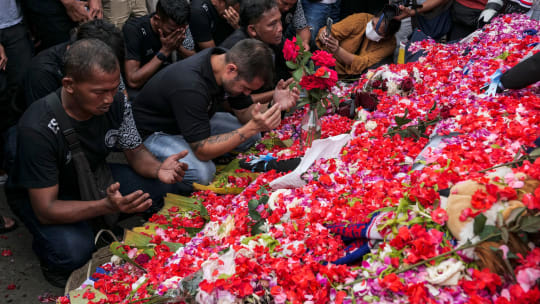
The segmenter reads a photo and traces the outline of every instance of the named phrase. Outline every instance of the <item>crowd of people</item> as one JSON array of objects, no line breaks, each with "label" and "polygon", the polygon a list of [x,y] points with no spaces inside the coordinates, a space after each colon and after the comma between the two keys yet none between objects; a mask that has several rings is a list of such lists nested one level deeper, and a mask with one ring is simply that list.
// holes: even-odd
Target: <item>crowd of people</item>
[{"label": "crowd of people", "polygon": [[[292,79],[281,50],[285,39],[298,36],[307,50],[323,49],[333,54],[337,62],[336,70],[341,77],[358,76],[368,69],[393,61],[393,55],[400,44],[414,36],[415,29],[441,42],[456,41],[468,35],[500,13],[519,12],[538,17],[538,2],[522,0],[439,0],[397,1],[311,0],[86,0],[7,0],[0,3],[0,94],[2,145],[2,177],[7,181],[6,194],[11,208],[33,235],[33,248],[40,260],[44,275],[54,285],[63,286],[72,271],[86,263],[95,249],[94,233],[97,228],[117,222],[119,214],[144,213],[148,215],[160,209],[165,193],[190,193],[193,183],[207,184],[212,181],[216,168],[213,160],[235,151],[246,151],[260,138],[260,134],[280,126],[282,112],[295,107],[301,92],[290,86]],[[16,221],[0,215],[0,233],[15,229]],[[106,162],[110,152],[123,152],[127,164]]]}]

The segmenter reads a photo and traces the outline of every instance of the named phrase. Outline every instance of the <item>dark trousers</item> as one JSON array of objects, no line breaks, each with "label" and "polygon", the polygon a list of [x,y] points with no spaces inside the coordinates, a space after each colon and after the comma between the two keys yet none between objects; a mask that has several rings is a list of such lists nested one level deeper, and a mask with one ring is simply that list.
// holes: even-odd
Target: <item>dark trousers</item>
[{"label": "dark trousers", "polygon": [[[18,97],[22,98],[21,90],[23,77],[30,63],[32,56],[32,46],[25,26],[21,22],[19,24],[0,30],[0,43],[4,48],[6,55],[8,59],[5,71],[0,71],[0,134],[2,134],[10,127],[14,125],[24,109],[19,101]],[[0,148],[0,164],[3,165],[4,157]],[[0,146],[4,146],[3,135],[0,138]]]},{"label": "dark trousers", "polygon": [[37,51],[40,51],[63,42],[70,40],[71,30],[78,24],[71,20],[65,11],[59,11],[55,13],[45,13],[32,11],[30,8],[26,10],[26,16],[32,31],[38,37],[36,37],[40,42],[37,47]]},{"label": "dark trousers", "polygon": [[[24,190],[6,189],[8,203],[13,211],[25,225],[33,236],[32,246],[34,251],[44,265],[58,273],[64,273],[66,277],[74,270],[84,265],[90,258],[95,249],[94,242],[94,234],[96,227],[88,221],[66,224],[45,225],[40,223],[31,207],[28,197]],[[120,192],[125,195],[140,189],[149,193],[154,203],[145,213],[157,212],[163,205],[163,197],[168,192],[177,192],[177,186],[164,184],[154,179],[147,179],[136,174],[128,165],[112,164],[111,169],[115,181],[120,182],[121,187]]]}]

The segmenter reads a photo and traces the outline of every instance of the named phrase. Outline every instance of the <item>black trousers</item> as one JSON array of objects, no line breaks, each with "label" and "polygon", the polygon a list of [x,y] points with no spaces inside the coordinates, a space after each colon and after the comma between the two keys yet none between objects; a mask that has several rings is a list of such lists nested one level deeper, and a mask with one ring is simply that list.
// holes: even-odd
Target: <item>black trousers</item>
[{"label": "black trousers", "polygon": [[60,43],[68,41],[70,38],[71,30],[78,25],[77,23],[72,21],[65,11],[60,11],[53,13],[45,13],[33,11],[30,9],[25,9],[25,16],[28,21],[30,28],[40,42],[36,50],[38,52],[45,49]]}]

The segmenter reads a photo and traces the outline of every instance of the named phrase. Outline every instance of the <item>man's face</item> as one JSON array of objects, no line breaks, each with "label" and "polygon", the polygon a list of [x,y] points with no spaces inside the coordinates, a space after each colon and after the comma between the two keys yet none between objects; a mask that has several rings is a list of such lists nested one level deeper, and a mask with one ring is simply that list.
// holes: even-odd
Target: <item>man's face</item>
[{"label": "man's face", "polygon": [[156,15],[159,19],[158,18],[159,22],[158,24],[164,36],[168,36],[171,33],[179,29],[183,29],[187,28],[187,24],[181,26],[176,24],[172,19],[168,19],[160,18]]},{"label": "man's face", "polygon": [[280,12],[283,14],[291,10],[292,7],[296,4],[298,0],[279,0],[277,1]]},{"label": "man's face", "polygon": [[120,71],[118,67],[113,73],[108,73],[98,68],[94,68],[85,80],[75,80],[71,78],[71,85],[66,86],[64,83],[64,87],[69,94],[71,94],[82,112],[93,115],[103,115],[108,111],[114,99],[114,97],[118,92],[118,87],[120,83]]},{"label": "man's face", "polygon": [[224,89],[229,95],[233,96],[237,96],[243,94],[247,96],[251,94],[251,92],[260,89],[264,85],[264,81],[260,77],[256,77],[250,82],[247,81],[239,77],[236,71],[231,72],[229,70],[223,77],[222,83]]},{"label": "man's face", "polygon": [[257,23],[249,26],[250,30],[249,32],[253,35],[254,32],[254,38],[258,39],[263,42],[267,44],[273,45],[277,45],[281,43],[282,37],[282,33],[281,14],[278,8],[276,7],[270,10],[265,12]]}]

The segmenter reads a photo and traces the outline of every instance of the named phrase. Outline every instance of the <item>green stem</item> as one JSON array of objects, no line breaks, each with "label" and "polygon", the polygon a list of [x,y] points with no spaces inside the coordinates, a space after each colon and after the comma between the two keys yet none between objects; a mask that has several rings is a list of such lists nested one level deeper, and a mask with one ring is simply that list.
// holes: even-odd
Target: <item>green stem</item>
[{"label": "green stem", "polygon": [[[459,247],[447,252],[438,255],[422,261],[409,266],[398,270],[392,273],[398,274],[402,273],[422,265],[441,257],[452,254],[458,251],[474,247],[481,243],[490,239],[497,236],[501,236],[501,233],[494,233],[487,236],[474,244],[470,243],[467,243]],[[365,280],[374,279],[380,276],[371,276],[366,278],[361,278],[349,283],[348,283],[343,286],[350,286],[361,282]]]}]

